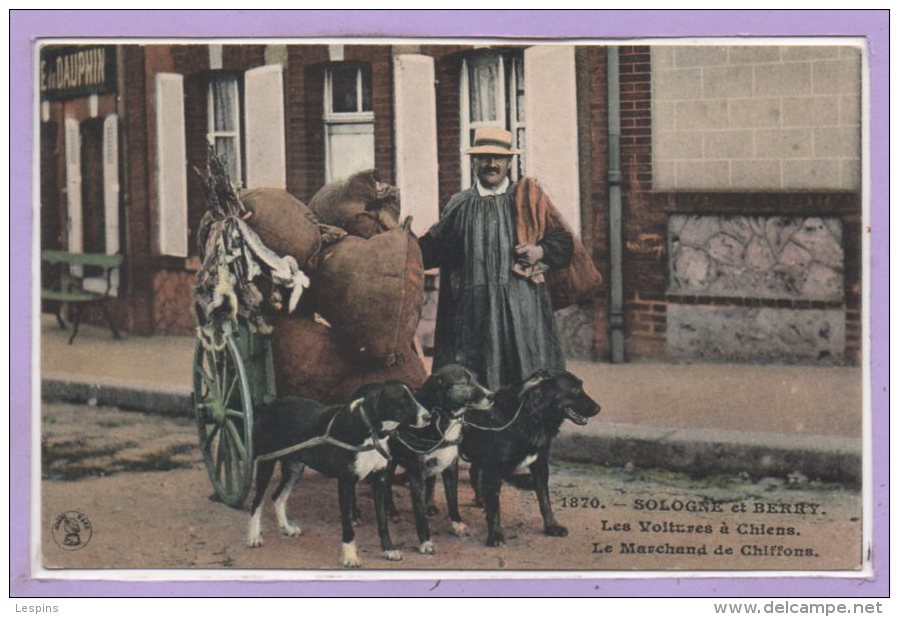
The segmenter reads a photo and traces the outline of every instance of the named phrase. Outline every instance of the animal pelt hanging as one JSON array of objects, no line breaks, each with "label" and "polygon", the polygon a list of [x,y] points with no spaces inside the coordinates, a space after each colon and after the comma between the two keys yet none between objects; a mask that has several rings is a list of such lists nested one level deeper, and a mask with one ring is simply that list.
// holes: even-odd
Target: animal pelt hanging
[{"label": "animal pelt hanging", "polygon": [[225,323],[236,327],[239,316],[255,333],[270,334],[272,330],[263,313],[266,298],[259,289],[260,277],[266,277],[272,284],[268,304],[278,311],[283,305],[280,287],[290,291],[287,309],[293,311],[309,281],[293,256],[279,256],[267,247],[245,221],[247,212],[230,181],[224,160],[210,146],[207,159],[207,173],[203,179],[207,210],[200,223],[198,231],[198,247],[202,265],[198,273],[194,290],[194,308],[198,324],[196,333],[205,348],[220,349],[225,345]]}]

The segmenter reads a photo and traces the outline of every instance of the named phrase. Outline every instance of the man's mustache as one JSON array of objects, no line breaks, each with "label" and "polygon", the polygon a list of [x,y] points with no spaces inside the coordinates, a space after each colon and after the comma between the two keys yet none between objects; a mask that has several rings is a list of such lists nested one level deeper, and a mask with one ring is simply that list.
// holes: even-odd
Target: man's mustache
[{"label": "man's mustache", "polygon": [[499,173],[499,168],[490,166],[492,167],[486,167],[481,170],[485,173]]}]

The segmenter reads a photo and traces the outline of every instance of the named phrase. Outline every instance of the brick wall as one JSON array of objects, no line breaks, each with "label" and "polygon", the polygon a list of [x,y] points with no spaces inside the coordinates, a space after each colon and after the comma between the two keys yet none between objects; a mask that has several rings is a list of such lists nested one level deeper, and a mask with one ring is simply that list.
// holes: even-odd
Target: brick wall
[{"label": "brick wall", "polygon": [[622,187],[623,207],[624,278],[626,357],[630,359],[664,356],[665,330],[657,326],[665,311],[659,309],[659,303],[664,303],[666,282],[664,240],[667,229],[667,215],[652,205],[653,173],[653,139],[650,59],[650,48],[645,46],[621,46],[619,50],[621,101],[621,157],[623,181]]},{"label": "brick wall", "polygon": [[127,323],[122,324],[123,328],[138,334],[152,334],[153,328],[152,311],[152,282],[149,256],[152,250],[152,230],[149,205],[149,138],[147,119],[149,112],[147,83],[145,73],[145,48],[141,46],[127,45],[121,47],[123,63],[121,94],[127,103],[121,129],[120,142],[124,151],[122,176],[124,181],[121,198],[128,214],[122,244],[126,252],[124,284],[122,290],[126,296],[129,307]]},{"label": "brick wall", "polygon": [[286,138],[287,190],[306,203],[323,184],[325,175],[324,163],[323,98],[323,77],[325,64],[328,60],[327,46],[317,45],[290,45],[288,49],[288,61],[285,76],[286,104]]},{"label": "brick wall", "polygon": [[578,99],[578,121],[581,194],[581,238],[605,282],[603,290],[593,301],[592,353],[595,358],[606,360],[610,359],[608,314],[609,248],[608,207],[608,146],[607,133],[608,119],[607,56],[605,48],[593,46],[576,48],[576,64]]},{"label": "brick wall", "polygon": [[652,46],[655,186],[659,189],[740,189],[759,190],[782,189],[860,189],[860,54],[857,48],[838,46]]},{"label": "brick wall", "polygon": [[394,157],[393,60],[391,47],[386,45],[347,45],[344,50],[345,61],[354,61],[366,63],[371,67],[372,79],[372,103],[374,118],[375,165],[383,181],[395,184]]},{"label": "brick wall", "polygon": [[421,53],[433,56],[435,61],[438,150],[439,186],[439,199],[441,209],[453,194],[459,192],[461,184],[459,133],[460,135],[460,91],[461,51],[466,48],[459,46],[422,46]]}]

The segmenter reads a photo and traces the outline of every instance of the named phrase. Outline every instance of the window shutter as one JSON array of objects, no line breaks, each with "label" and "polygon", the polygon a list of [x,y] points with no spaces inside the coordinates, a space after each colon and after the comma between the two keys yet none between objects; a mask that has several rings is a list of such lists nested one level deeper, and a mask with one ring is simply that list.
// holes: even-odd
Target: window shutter
[{"label": "window shutter", "polygon": [[395,96],[395,138],[397,171],[397,183],[400,190],[403,216],[413,215],[413,231],[420,236],[439,218],[436,104],[434,62],[432,57],[412,54],[396,55],[394,62]]},{"label": "window shutter", "polygon": [[524,55],[526,142],[527,175],[538,179],[566,221],[577,233],[581,231],[575,59],[574,46],[545,45],[526,48]]},{"label": "window shutter", "polygon": [[160,254],[181,257],[188,257],[188,225],[185,128],[183,93],[183,76],[176,74],[158,73],[156,77],[156,116],[158,179],[158,234]]},{"label": "window shutter", "polygon": [[[103,170],[104,192],[105,240],[106,253],[110,255],[117,254],[120,249],[119,226],[119,196],[118,125],[118,115],[112,114],[104,118],[103,133]],[[115,268],[110,277],[110,295],[117,295],[119,276],[119,270]]]},{"label": "window shutter", "polygon": [[286,188],[285,127],[283,97],[283,70],[281,64],[274,64],[252,69],[245,73],[245,101],[244,110],[246,134],[246,188],[266,187]]},{"label": "window shutter", "polygon": [[103,170],[104,192],[105,237],[105,248],[107,254],[113,255],[119,252],[119,188],[118,139],[118,116],[113,114],[104,118],[103,133]]},{"label": "window shutter", "polygon": [[77,119],[70,117],[65,117],[65,153],[66,175],[67,213],[68,224],[67,245],[70,252],[77,253],[83,250],[82,194],[81,161],[81,147],[80,124]]}]

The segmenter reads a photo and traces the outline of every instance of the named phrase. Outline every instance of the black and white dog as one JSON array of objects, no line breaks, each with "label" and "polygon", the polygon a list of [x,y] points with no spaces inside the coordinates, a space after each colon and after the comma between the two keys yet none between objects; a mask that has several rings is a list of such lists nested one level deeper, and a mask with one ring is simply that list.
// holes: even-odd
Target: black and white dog
[{"label": "black and white dog", "polygon": [[362,450],[354,451],[329,443],[314,446],[287,453],[277,459],[256,461],[256,492],[252,505],[247,540],[249,547],[261,546],[261,505],[276,462],[281,464],[281,480],[272,496],[280,529],[287,536],[299,535],[302,529],[286,516],[286,503],[290,492],[306,465],[328,477],[338,479],[339,502],[342,527],[342,564],[346,567],[357,567],[361,565],[357,554],[352,519],[356,482],[370,477],[382,552],[389,561],[403,558],[390,539],[386,510],[386,493],[389,489],[385,472],[388,461],[388,438],[397,428],[409,426],[426,427],[431,415],[415,398],[407,386],[396,380],[382,384],[367,385],[357,390],[349,404],[326,406],[311,400],[299,398],[284,398],[262,407],[254,428],[254,447],[258,458],[303,443],[313,438],[327,435],[336,440]]},{"label": "black and white dog", "polygon": [[[458,448],[462,437],[463,419],[466,410],[485,411],[492,406],[493,393],[480,385],[472,372],[458,364],[448,364],[433,372],[414,396],[432,414],[432,422],[424,429],[400,429],[390,437],[389,444],[393,459],[388,465],[388,476],[390,485],[398,464],[407,470],[420,553],[433,555],[434,549],[430,534],[426,508],[433,498],[434,483],[438,474],[442,475],[447,501],[448,512],[454,533],[459,537],[468,534],[459,512],[457,495],[458,469]],[[388,512],[395,513],[392,491],[388,491]]]},{"label": "black and white dog", "polygon": [[501,546],[506,542],[501,523],[499,498],[503,481],[520,468],[529,468],[532,477],[546,534],[552,536],[566,536],[568,530],[557,523],[552,510],[548,486],[549,470],[548,461],[551,442],[558,433],[563,422],[567,419],[578,425],[585,425],[588,419],[598,414],[601,407],[584,392],[581,380],[567,371],[552,374],[540,370],[523,383],[502,388],[496,392],[494,405],[486,419],[484,415],[471,418],[472,422],[467,424],[461,447],[461,457],[471,462],[470,473],[477,500],[484,503],[488,531],[487,546]]}]

